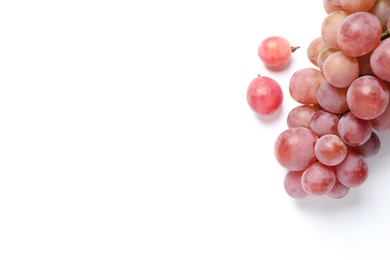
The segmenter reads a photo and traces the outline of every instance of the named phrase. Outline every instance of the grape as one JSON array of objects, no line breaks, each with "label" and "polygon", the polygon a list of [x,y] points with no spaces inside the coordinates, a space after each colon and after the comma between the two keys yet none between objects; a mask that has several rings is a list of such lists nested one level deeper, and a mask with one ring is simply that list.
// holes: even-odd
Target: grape
[{"label": "grape", "polygon": [[279,164],[284,167],[290,170],[296,171],[303,170],[307,167],[312,163],[316,161],[316,157],[314,151],[314,147],[316,142],[319,138],[310,129],[303,127],[294,127],[288,129],[284,131],[277,137],[274,145],[274,149],[275,157]]},{"label": "grape", "polygon": [[347,102],[351,112],[356,116],[362,119],[370,120],[375,118],[382,114],[388,106],[390,97],[389,90],[386,85],[379,79],[373,76],[361,76],[353,82],[348,89],[347,94]]},{"label": "grape", "polygon": [[253,79],[250,83],[248,87],[246,96],[248,104],[253,111],[259,115],[264,116],[274,114],[281,106],[283,99],[283,93],[281,88],[279,84],[274,80],[268,77],[264,76],[258,76],[257,78]]},{"label": "grape", "polygon": [[382,32],[386,31],[386,23],[387,23],[390,16],[390,0],[376,0],[376,2],[373,7],[369,10],[369,12],[379,18],[380,21],[382,26]]},{"label": "grape", "polygon": [[307,56],[309,60],[313,65],[318,66],[317,61],[318,57],[321,52],[327,48],[329,48],[329,45],[324,41],[322,37],[318,37],[314,39],[313,39],[311,43],[309,45],[307,49]]},{"label": "grape", "polygon": [[334,167],[336,174],[338,180],[344,185],[348,187],[357,187],[363,184],[366,180],[368,176],[368,164],[364,156],[357,152],[349,150],[345,159],[339,164]]},{"label": "grape", "polygon": [[287,64],[290,61],[292,52],[293,50],[288,40],[280,36],[271,36],[264,39],[260,44],[258,48],[258,55],[260,59],[264,62],[266,66],[273,67],[280,67]]},{"label": "grape", "polygon": [[336,181],[336,177],[334,169],[331,167],[323,164],[319,162],[315,162],[307,167],[303,173],[301,179],[303,189],[307,194],[312,195],[318,196],[327,194],[333,187]]},{"label": "grape", "polygon": [[349,109],[346,97],[347,95],[348,88],[338,88],[330,84],[326,81],[324,81],[317,89],[317,99],[320,106],[325,110],[329,112],[339,114],[344,112],[348,110]]},{"label": "grape", "polygon": [[318,140],[315,145],[315,154],[318,160],[322,163],[329,166],[333,166],[338,164],[342,162],[345,158],[347,153],[347,146],[339,136],[334,134],[328,134],[321,136]]},{"label": "grape", "polygon": [[344,88],[349,86],[354,80],[358,78],[359,74],[359,64],[357,58],[348,56],[341,51],[337,51],[329,55],[324,62],[323,67],[323,73],[327,81],[332,85],[336,87]]},{"label": "grape", "polygon": [[388,81],[390,81],[390,38],[386,38],[388,39],[383,40],[372,52],[370,59],[370,62],[371,68],[375,75],[383,80]]},{"label": "grape", "polygon": [[318,87],[325,79],[324,75],[319,69],[313,68],[304,68],[297,71],[290,77],[289,86],[289,91],[292,98],[298,102],[302,104],[318,104],[316,95],[316,91]]},{"label": "grape", "polygon": [[314,114],[311,119],[310,126],[311,130],[318,136],[320,137],[327,134],[338,134],[338,130],[339,118],[336,114],[331,113],[324,110],[320,110]]},{"label": "grape", "polygon": [[289,128],[296,127],[303,127],[310,128],[310,124],[312,117],[319,109],[318,107],[311,105],[299,105],[292,109],[289,113],[287,117],[287,125]]},{"label": "grape", "polygon": [[349,13],[353,13],[361,11],[368,11],[372,8],[376,1],[377,0],[340,0],[340,2],[345,11],[346,11]]},{"label": "grape", "polygon": [[326,12],[328,14],[335,11],[344,11],[344,9],[341,4],[340,1],[341,0],[323,0],[323,5],[324,9]]},{"label": "grape", "polygon": [[339,135],[344,142],[348,145],[353,146],[361,145],[365,143],[370,137],[372,132],[372,126],[371,121],[361,119],[357,117],[350,112],[348,112],[342,116],[339,121],[338,127],[338,131]]},{"label": "grape", "polygon": [[370,137],[364,144],[357,146],[349,146],[348,149],[353,150],[360,153],[361,154],[366,158],[372,157],[379,153],[381,145],[380,139],[379,139],[378,135],[374,132],[373,131]]},{"label": "grape", "polygon": [[304,198],[308,196],[308,194],[303,190],[301,182],[301,179],[303,171],[288,171],[284,179],[284,187],[287,194],[293,198],[298,199]]},{"label": "grape", "polygon": [[388,105],[384,112],[382,114],[375,118],[370,120],[372,124],[372,127],[377,130],[382,132],[389,131],[390,131],[390,105]]},{"label": "grape", "polygon": [[340,23],[337,33],[337,44],[340,50],[347,55],[352,57],[356,57],[361,56],[368,53],[374,49],[379,43],[381,38],[382,32],[382,26],[379,19],[374,15],[370,13],[366,12],[358,12],[351,14]]},{"label": "grape", "polygon": [[350,187],[348,187],[343,184],[336,178],[336,181],[333,187],[327,194],[330,197],[335,199],[339,199],[344,197],[349,193],[350,189]]},{"label": "grape", "polygon": [[336,48],[334,49],[339,49],[338,43],[337,40],[337,32],[339,27],[343,20],[347,18],[349,14],[347,12],[343,11],[334,11],[326,16],[323,21],[322,23],[321,30],[321,35],[324,41],[331,47]]}]

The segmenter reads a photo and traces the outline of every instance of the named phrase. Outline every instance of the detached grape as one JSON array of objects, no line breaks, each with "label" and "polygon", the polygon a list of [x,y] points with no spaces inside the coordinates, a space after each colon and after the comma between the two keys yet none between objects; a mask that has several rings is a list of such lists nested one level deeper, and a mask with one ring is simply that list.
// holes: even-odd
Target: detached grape
[{"label": "detached grape", "polygon": [[287,64],[290,61],[292,53],[295,49],[300,47],[291,47],[291,46],[288,40],[280,36],[271,36],[264,39],[260,44],[258,48],[258,55],[260,59],[264,62],[266,66],[271,67],[280,67]]}]

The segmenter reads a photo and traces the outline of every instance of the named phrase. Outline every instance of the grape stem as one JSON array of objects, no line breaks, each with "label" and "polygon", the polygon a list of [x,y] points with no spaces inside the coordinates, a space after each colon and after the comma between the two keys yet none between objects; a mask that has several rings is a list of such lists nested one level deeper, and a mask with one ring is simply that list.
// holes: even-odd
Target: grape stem
[{"label": "grape stem", "polygon": [[385,39],[390,37],[390,35],[389,31],[384,31],[386,32],[383,32],[381,37],[381,41],[385,40]]},{"label": "grape stem", "polygon": [[299,50],[300,46],[291,46],[291,52],[294,53],[298,48]]}]

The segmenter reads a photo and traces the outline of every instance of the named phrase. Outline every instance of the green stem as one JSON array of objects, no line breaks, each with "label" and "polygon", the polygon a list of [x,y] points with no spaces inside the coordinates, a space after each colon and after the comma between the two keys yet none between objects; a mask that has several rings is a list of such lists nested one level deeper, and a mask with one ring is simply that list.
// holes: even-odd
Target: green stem
[{"label": "green stem", "polygon": [[385,39],[390,37],[390,35],[389,31],[384,31],[386,32],[383,32],[381,37],[381,41],[385,40]]}]

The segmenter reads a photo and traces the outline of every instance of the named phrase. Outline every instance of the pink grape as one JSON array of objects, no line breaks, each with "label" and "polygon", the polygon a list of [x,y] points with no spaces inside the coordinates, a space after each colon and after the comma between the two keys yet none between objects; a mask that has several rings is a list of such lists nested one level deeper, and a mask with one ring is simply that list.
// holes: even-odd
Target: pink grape
[{"label": "pink grape", "polygon": [[314,148],[315,144],[319,137],[313,133],[310,129],[303,127],[294,127],[286,130],[281,133],[276,139],[274,146],[274,151],[275,157],[278,163],[282,166],[290,170],[295,171],[303,170],[312,163],[317,160],[314,152]]},{"label": "pink grape", "polygon": [[325,110],[332,113],[339,114],[344,112],[348,110],[349,109],[346,97],[347,95],[348,88],[339,88],[332,85],[329,82],[325,81],[317,88],[317,99],[320,106]]},{"label": "pink grape", "polygon": [[340,50],[345,54],[352,57],[356,57],[361,56],[370,52],[379,44],[381,38],[382,32],[382,26],[379,19],[374,15],[370,13],[366,12],[357,12],[351,14],[340,23],[337,33],[337,44]]},{"label": "pink grape", "polygon": [[339,120],[338,129],[339,135],[344,142],[348,145],[353,146],[361,145],[365,143],[370,137],[372,132],[372,125],[371,121],[358,118],[350,112],[345,113]]},{"label": "pink grape", "polygon": [[334,169],[331,167],[323,164],[319,162],[315,162],[309,166],[305,170],[302,175],[302,185],[303,189],[306,193],[310,195],[319,196],[327,194],[333,187],[336,181],[336,177]]},{"label": "pink grape", "polygon": [[339,199],[344,197],[349,193],[350,189],[350,187],[348,187],[343,184],[336,178],[336,181],[333,187],[327,194],[330,197],[335,199]]},{"label": "pink grape", "polygon": [[302,186],[301,179],[303,172],[304,171],[288,171],[284,179],[284,188],[288,195],[296,199],[301,199],[306,197],[309,195],[303,190]]},{"label": "pink grape", "polygon": [[385,132],[390,131],[390,105],[388,105],[384,112],[382,114],[375,118],[371,120],[372,126],[373,128],[381,132]]},{"label": "pink grape", "polygon": [[335,52],[339,51],[340,50],[330,47],[329,47],[320,52],[317,58],[317,65],[320,70],[323,71],[323,65],[325,61],[329,55]]},{"label": "pink grape", "polygon": [[331,47],[336,49],[340,49],[339,48],[337,40],[337,32],[341,23],[347,18],[349,14],[347,12],[343,11],[334,11],[327,15],[323,20],[321,27],[321,36],[326,43]]},{"label": "pink grape", "polygon": [[344,185],[348,187],[357,187],[363,184],[367,180],[368,176],[368,163],[364,157],[364,156],[357,152],[349,150],[347,154],[346,158],[339,164],[334,167],[336,174],[338,180]]},{"label": "pink grape", "polygon": [[314,68],[309,67],[296,70],[290,78],[289,85],[289,91],[292,98],[296,101],[302,104],[318,104],[316,91],[318,87],[325,79],[325,78],[321,70]]},{"label": "pink grape", "polygon": [[283,92],[279,84],[274,80],[268,77],[264,76],[259,76],[252,80],[248,86],[246,95],[248,104],[253,111],[258,115],[265,116],[273,114],[281,107],[283,99]]},{"label": "pink grape", "polygon": [[320,110],[314,114],[311,119],[310,126],[311,130],[318,136],[320,137],[327,134],[338,134],[338,130],[339,118],[337,115],[324,110]]},{"label": "pink grape", "polygon": [[347,153],[347,146],[339,136],[334,134],[328,134],[321,136],[318,140],[315,145],[315,153],[318,160],[322,163],[329,166],[333,166],[338,164],[342,162],[345,158]]},{"label": "pink grape", "polygon": [[386,84],[376,77],[367,75],[360,77],[353,82],[348,89],[347,94],[347,102],[351,112],[356,116],[362,119],[368,120],[373,119],[377,117],[383,113],[386,109],[389,103],[390,94]]},{"label": "pink grape", "polygon": [[317,107],[312,105],[299,105],[290,110],[288,114],[287,119],[287,125],[289,128],[294,127],[303,127],[310,128],[310,124],[312,116],[318,111],[321,110]]},{"label": "pink grape", "polygon": [[390,38],[386,38],[388,39],[383,40],[372,52],[370,59],[370,62],[371,68],[375,75],[381,79],[386,81],[390,81]]},{"label": "pink grape", "polygon": [[271,36],[264,39],[260,44],[258,48],[258,54],[259,58],[263,61],[266,66],[273,67],[279,67],[285,65],[290,61],[292,53],[292,49],[290,44],[288,40],[283,37],[279,36]]},{"label": "pink grape", "polygon": [[323,73],[327,81],[332,85],[336,87],[344,88],[349,86],[354,80],[358,78],[359,74],[359,64],[357,58],[348,56],[341,51],[337,51],[337,52],[330,54],[324,62],[323,67]]}]

